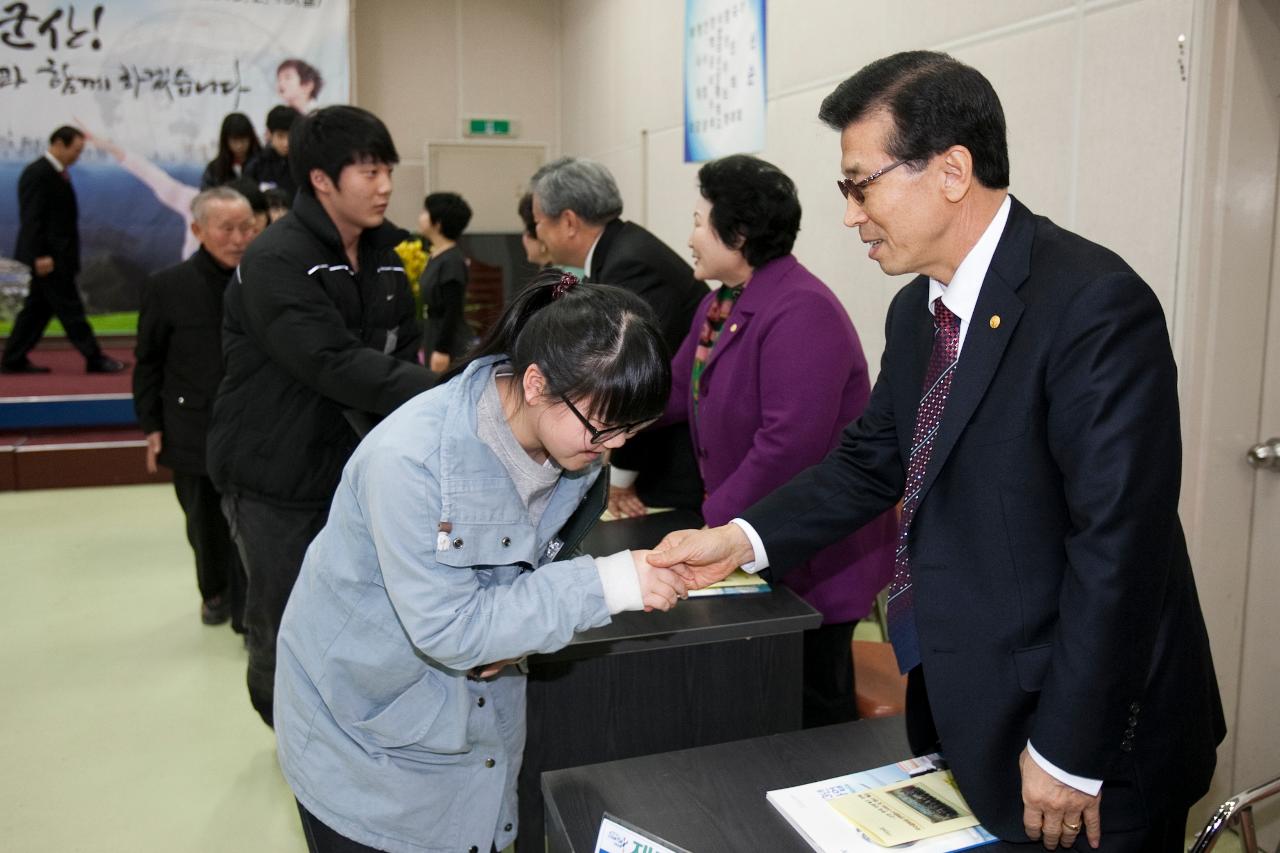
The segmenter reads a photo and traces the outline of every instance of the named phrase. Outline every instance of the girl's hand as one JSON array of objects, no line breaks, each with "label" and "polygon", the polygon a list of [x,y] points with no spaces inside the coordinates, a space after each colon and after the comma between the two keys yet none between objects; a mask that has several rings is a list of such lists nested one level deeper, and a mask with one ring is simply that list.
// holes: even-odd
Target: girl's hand
[{"label": "girl's hand", "polygon": [[611,485],[609,489],[608,510],[616,518],[638,517],[647,514],[647,507],[638,497],[634,487],[620,487]]},{"label": "girl's hand", "polygon": [[680,575],[669,569],[652,566],[647,560],[648,550],[633,550],[632,555],[646,611],[659,610],[665,611],[674,607],[677,601],[687,597],[686,585]]},{"label": "girl's hand", "polygon": [[472,677],[482,679],[494,676],[507,666],[517,663],[519,658],[498,661],[493,663],[473,668],[470,672]]}]

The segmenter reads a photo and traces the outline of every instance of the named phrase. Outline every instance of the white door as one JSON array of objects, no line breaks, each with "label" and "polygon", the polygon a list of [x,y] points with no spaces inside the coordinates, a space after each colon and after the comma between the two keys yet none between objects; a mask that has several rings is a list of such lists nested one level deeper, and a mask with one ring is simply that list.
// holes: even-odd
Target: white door
[{"label": "white door", "polygon": [[[1273,0],[1198,0],[1198,24],[1190,55],[1196,87],[1188,150],[1179,315],[1184,421],[1184,482],[1182,506],[1230,732],[1221,749],[1213,789],[1192,815],[1202,821],[1212,807],[1234,793],[1280,775],[1280,470],[1253,469],[1245,462],[1248,449],[1280,433],[1280,217],[1276,208],[1280,175],[1280,5]],[[1262,844],[1272,850],[1280,840],[1280,802],[1256,811]]]}]

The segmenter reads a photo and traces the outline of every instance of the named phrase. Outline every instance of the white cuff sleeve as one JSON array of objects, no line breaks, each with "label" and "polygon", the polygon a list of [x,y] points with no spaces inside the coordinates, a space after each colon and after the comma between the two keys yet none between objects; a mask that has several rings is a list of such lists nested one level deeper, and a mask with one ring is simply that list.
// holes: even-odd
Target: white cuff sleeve
[{"label": "white cuff sleeve", "polygon": [[623,469],[614,466],[610,466],[610,487],[627,488],[632,486],[638,477],[638,471]]},{"label": "white cuff sleeve", "polygon": [[729,522],[736,525],[745,533],[750,542],[754,553],[754,560],[740,567],[747,573],[755,574],[769,567],[769,561],[762,541],[757,533],[751,525],[741,518],[734,518]]},{"label": "white cuff sleeve", "polygon": [[625,550],[608,556],[595,558],[595,563],[603,588],[605,604],[611,614],[632,610],[644,610],[643,599],[639,581],[631,551]]},{"label": "white cuff sleeve", "polygon": [[1039,753],[1028,740],[1027,749],[1029,754],[1043,770],[1060,782],[1090,796],[1096,796],[1103,785],[1102,780],[1078,776],[1067,772],[1050,762]]}]

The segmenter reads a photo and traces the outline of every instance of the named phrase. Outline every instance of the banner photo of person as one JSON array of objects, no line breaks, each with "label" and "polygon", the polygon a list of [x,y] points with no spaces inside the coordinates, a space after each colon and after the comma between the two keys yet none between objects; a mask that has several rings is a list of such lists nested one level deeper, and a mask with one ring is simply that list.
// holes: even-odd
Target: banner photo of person
[{"label": "banner photo of person", "polygon": [[[67,170],[76,197],[81,248],[80,288],[89,314],[137,311],[140,285],[148,274],[181,261],[198,247],[190,231],[190,203],[202,186],[239,179],[258,153],[271,157],[267,114],[282,104],[305,114],[319,106],[349,102],[349,0],[113,0],[101,2],[5,2],[0,10],[0,267],[9,278],[19,221],[17,186],[22,169],[45,154],[51,133],[63,124],[84,131],[86,144],[79,160]],[[287,174],[283,157],[274,164]]]}]

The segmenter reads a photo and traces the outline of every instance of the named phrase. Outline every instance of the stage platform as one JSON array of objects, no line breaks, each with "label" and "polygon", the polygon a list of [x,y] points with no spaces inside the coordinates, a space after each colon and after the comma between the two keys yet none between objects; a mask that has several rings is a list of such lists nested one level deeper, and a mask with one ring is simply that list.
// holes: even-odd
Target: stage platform
[{"label": "stage platform", "polygon": [[[86,374],[83,356],[60,341],[41,344],[30,356],[33,363],[51,368],[50,374],[0,374],[0,491],[26,489],[164,482],[171,479],[167,470],[152,476],[145,471],[145,440],[133,413],[130,369],[116,374]],[[133,340],[101,338],[106,354],[130,364],[133,360]]]}]

